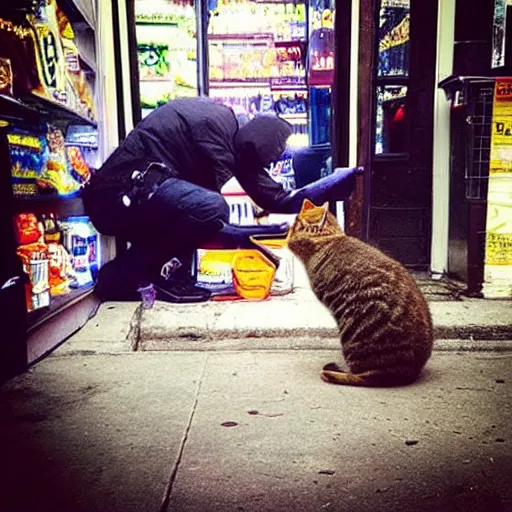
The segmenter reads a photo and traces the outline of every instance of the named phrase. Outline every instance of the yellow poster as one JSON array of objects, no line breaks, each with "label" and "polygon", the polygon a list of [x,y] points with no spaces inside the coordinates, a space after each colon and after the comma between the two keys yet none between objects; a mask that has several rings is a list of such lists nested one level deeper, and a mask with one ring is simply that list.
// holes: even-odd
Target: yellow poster
[{"label": "yellow poster", "polygon": [[512,172],[512,76],[505,78],[497,78],[496,81],[493,106],[492,131],[491,135],[490,174],[503,173]]},{"label": "yellow poster", "polygon": [[501,234],[492,232],[487,234],[487,256],[488,264],[495,265],[512,265],[512,233],[505,233]]},{"label": "yellow poster", "polygon": [[491,297],[512,297],[512,291],[512,77],[496,78],[493,106],[488,193],[487,204],[486,243],[484,296]]}]

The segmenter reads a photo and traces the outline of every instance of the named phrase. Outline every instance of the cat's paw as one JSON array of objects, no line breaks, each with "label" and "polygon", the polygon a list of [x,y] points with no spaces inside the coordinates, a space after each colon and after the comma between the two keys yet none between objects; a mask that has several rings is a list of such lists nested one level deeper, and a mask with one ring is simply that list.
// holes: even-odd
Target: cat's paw
[{"label": "cat's paw", "polygon": [[331,383],[338,383],[339,375],[346,373],[336,363],[332,362],[325,365],[324,366],[321,373],[321,378],[324,382]]},{"label": "cat's paw", "polygon": [[338,372],[342,373],[345,371],[336,363],[332,362],[323,366],[322,370],[325,371]]}]

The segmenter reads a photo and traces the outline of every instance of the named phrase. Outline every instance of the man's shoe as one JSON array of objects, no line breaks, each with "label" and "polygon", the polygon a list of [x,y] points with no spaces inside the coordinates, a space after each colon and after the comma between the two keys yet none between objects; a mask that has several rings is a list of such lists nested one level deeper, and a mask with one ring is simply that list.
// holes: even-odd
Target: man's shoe
[{"label": "man's shoe", "polygon": [[174,303],[191,303],[204,302],[210,299],[211,293],[209,290],[196,286],[195,281],[192,277],[188,276],[180,279],[173,278],[169,279],[159,279],[154,285],[156,292],[156,299],[159,300]]}]

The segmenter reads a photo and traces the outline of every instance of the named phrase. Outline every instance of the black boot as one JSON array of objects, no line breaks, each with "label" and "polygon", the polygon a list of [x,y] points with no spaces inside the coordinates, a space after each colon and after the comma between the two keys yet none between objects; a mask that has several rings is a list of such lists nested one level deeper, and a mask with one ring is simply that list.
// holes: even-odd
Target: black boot
[{"label": "black boot", "polygon": [[140,301],[140,293],[137,291],[140,278],[128,269],[122,259],[116,258],[110,261],[100,268],[98,275],[98,281],[95,288],[95,292],[97,296],[102,302],[109,301]]},{"label": "black boot", "polygon": [[163,266],[160,277],[156,280],[154,284],[157,294],[156,298],[159,300],[174,303],[191,303],[204,302],[210,299],[211,293],[209,290],[196,286],[196,282],[191,272],[193,252],[172,259]]}]

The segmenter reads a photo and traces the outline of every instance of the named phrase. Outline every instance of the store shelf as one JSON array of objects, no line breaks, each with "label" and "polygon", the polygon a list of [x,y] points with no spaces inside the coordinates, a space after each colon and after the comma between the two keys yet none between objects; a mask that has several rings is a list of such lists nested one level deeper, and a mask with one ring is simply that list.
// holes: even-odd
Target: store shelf
[{"label": "store shelf", "polygon": [[75,37],[74,41],[77,48],[82,67],[86,74],[97,73],[97,63],[95,41],[96,40],[94,31],[89,26],[75,26],[73,27]]},{"label": "store shelf", "polygon": [[28,11],[34,8],[37,4],[37,0],[17,0],[15,7],[11,2],[8,6],[6,1],[4,6],[2,2],[0,2],[0,16],[9,15],[9,14],[18,13],[24,14]]},{"label": "store shelf", "polygon": [[0,93],[0,119],[8,121],[38,122],[40,119],[40,112],[36,109],[12,97]]},{"label": "store shelf", "polygon": [[240,79],[210,79],[210,85],[214,87],[226,88],[235,87],[247,87],[270,86],[270,82],[271,78],[262,78]]},{"label": "store shelf", "polygon": [[277,84],[273,83],[271,85],[272,92],[298,92],[303,93],[307,92],[308,88],[304,80],[304,83]]},{"label": "store shelf", "polygon": [[290,40],[275,40],[274,43],[275,47],[295,47],[300,46],[302,49],[305,45],[305,40],[303,37],[302,39]]},{"label": "store shelf", "polygon": [[136,18],[136,25],[162,25],[166,26],[179,27],[179,23],[174,19],[172,18],[164,19],[143,19],[138,16]]},{"label": "store shelf", "polygon": [[46,196],[22,197],[14,197],[14,209],[15,213],[24,213],[29,212],[37,215],[53,213],[60,218],[85,215],[85,211],[82,199],[79,197],[69,197],[67,198],[55,195],[48,195]]},{"label": "store shelf", "polygon": [[87,124],[97,128],[97,123],[59,103],[50,100],[39,95],[34,94],[22,99],[13,98],[6,95],[0,94],[0,118],[9,121],[18,121],[26,123],[36,123],[48,118],[57,119],[63,119],[74,122],[77,124]]},{"label": "store shelf", "polygon": [[69,293],[59,296],[51,298],[50,306],[48,307],[39,309],[28,313],[28,333],[30,334],[34,330],[38,328],[45,322],[72,306],[94,292],[94,286],[93,284],[70,291]]},{"label": "store shelf", "polygon": [[271,33],[245,33],[243,34],[208,34],[208,41],[228,41],[230,42],[237,41],[248,42],[246,41],[266,42],[274,40],[274,35]]},{"label": "store shelf", "polygon": [[80,124],[87,124],[91,126],[97,127],[97,123],[64,105],[35,93],[30,94],[27,98],[23,98],[23,101],[32,106],[37,108],[41,111],[42,115],[48,117],[48,116],[60,118]]},{"label": "store shelf", "polygon": [[295,125],[304,125],[308,123],[308,118],[307,114],[278,114],[280,118],[289,122],[290,124]]},{"label": "store shelf", "polygon": [[[93,12],[89,12],[85,7],[86,1],[82,0],[59,0],[58,2],[59,6],[65,13],[69,19],[73,26],[84,23],[93,30],[95,29],[93,17]],[[92,8],[92,2],[89,2]]]},{"label": "store shelf", "polygon": [[96,74],[96,64],[89,60],[90,59],[84,56],[80,55],[79,56],[82,70],[84,71],[86,75]]},{"label": "store shelf", "polygon": [[140,79],[140,83],[167,83],[175,81],[170,77],[167,78],[142,78]]}]

